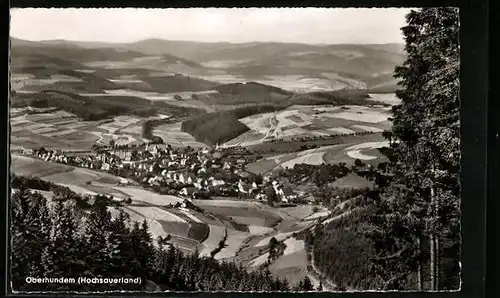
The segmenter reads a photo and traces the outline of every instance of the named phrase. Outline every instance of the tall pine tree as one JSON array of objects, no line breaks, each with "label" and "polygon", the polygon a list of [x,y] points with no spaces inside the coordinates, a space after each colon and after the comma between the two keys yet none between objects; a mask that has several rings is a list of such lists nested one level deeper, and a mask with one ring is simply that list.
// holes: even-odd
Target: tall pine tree
[{"label": "tall pine tree", "polygon": [[[383,152],[391,162],[378,177],[391,173],[388,185],[382,185],[374,197],[378,210],[372,219],[373,227],[369,234],[375,241],[378,254],[372,265],[373,271],[381,280],[381,289],[449,289],[458,286],[459,208],[459,55],[459,27],[458,8],[425,8],[417,11],[411,11],[407,16],[407,24],[403,29],[408,57],[404,64],[396,69],[396,76],[402,80],[397,95],[401,100],[401,104],[393,107],[393,131],[385,136],[391,140],[391,148]],[[441,258],[444,254],[446,262]]]},{"label": "tall pine tree", "polygon": [[[77,259],[78,254],[77,251],[77,232],[78,226],[71,206],[67,206],[63,200],[55,202],[53,222],[53,228],[51,234],[51,241],[45,248],[40,263],[43,265],[46,276],[60,276],[77,278],[84,269],[84,266],[81,261]],[[62,284],[49,284],[50,290],[70,290],[69,286]]]},{"label": "tall pine tree", "polygon": [[94,276],[101,277],[108,276],[110,264],[110,249],[108,246],[108,236],[110,235],[111,215],[106,206],[106,198],[102,197],[97,197],[85,223],[85,237],[87,250],[88,254],[86,260],[90,273]]}]

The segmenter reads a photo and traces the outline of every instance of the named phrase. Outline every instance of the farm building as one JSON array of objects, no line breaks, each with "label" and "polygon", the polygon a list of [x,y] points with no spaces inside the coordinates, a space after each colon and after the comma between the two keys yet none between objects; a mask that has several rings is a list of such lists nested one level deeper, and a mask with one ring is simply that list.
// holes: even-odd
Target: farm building
[{"label": "farm building", "polygon": [[196,192],[196,188],[194,187],[186,187],[182,188],[179,192],[179,194],[183,196],[190,197]]}]

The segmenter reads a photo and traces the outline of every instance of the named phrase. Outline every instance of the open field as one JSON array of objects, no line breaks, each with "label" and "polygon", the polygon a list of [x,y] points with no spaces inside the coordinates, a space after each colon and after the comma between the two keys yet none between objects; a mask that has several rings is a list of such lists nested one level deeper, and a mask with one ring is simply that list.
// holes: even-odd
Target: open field
[{"label": "open field", "polygon": [[[184,222],[170,221],[166,217],[164,220],[160,219],[151,218],[150,216],[153,212],[149,211],[150,207],[139,208],[132,206],[128,206],[126,207],[122,207],[130,216],[131,221],[137,221],[141,224],[144,219],[146,219],[149,226],[155,239],[159,236],[165,237],[170,234],[182,237],[187,237],[189,229],[189,225]],[[160,213],[156,213],[157,215]]]},{"label": "open field", "polygon": [[82,185],[89,181],[93,181],[100,182],[106,184],[116,184],[120,182],[122,178],[103,172],[99,172],[84,168],[75,168],[71,171],[66,173],[58,173],[48,176],[42,177],[55,183],[73,184]]},{"label": "open field", "polygon": [[192,254],[199,245],[199,244],[200,243],[195,240],[185,237],[177,235],[171,235],[171,239],[169,242],[180,248],[184,253],[188,254]]},{"label": "open field", "polygon": [[255,202],[222,200],[194,200],[194,204],[208,212],[228,218],[240,224],[247,226],[252,225],[256,226],[271,227],[279,221],[281,217],[271,210],[267,210],[266,206],[260,203]]},{"label": "open field", "polygon": [[192,202],[197,206],[198,206],[202,208],[209,207],[218,207],[216,206],[225,207],[238,207],[247,208],[255,206],[258,203],[251,201],[238,200],[222,199],[216,199],[206,200],[196,199]]},{"label": "open field", "polygon": [[92,191],[88,189],[77,185],[71,184],[64,184],[60,183],[59,185],[67,187],[72,191],[79,194],[84,195],[96,195],[97,193]]},{"label": "open field", "polygon": [[[316,165],[324,163],[333,164],[337,164],[341,162],[351,165],[357,159],[376,163],[383,160],[383,158],[376,148],[384,147],[388,145],[380,134],[369,134],[367,135],[340,137],[340,144],[332,145],[326,145],[316,148],[290,153],[272,155],[250,164],[245,168],[252,172],[261,174],[286,167],[291,168],[296,164],[302,163]],[[268,145],[271,149],[274,144],[276,149],[281,148],[277,146],[283,146],[284,149],[289,148],[294,144],[282,143],[273,143]],[[256,146],[251,148],[255,150]]]},{"label": "open field", "polygon": [[198,223],[203,223],[203,221],[202,221],[197,217],[191,213],[190,212],[188,209],[182,209],[178,211],[187,217],[191,220]]},{"label": "open field", "polygon": [[116,189],[122,192],[128,194],[132,198],[133,202],[139,202],[150,205],[155,206],[162,206],[170,204],[173,204],[184,201],[179,197],[168,195],[162,195],[137,187],[118,187],[117,185]]},{"label": "open field", "polygon": [[[17,146],[35,149],[41,147],[49,149],[82,150],[89,149],[95,144],[109,145],[110,140],[114,140],[117,145],[126,145],[134,143],[142,144],[145,141],[141,138],[142,130],[142,122],[147,119],[133,116],[120,116],[114,117],[112,122],[108,123],[100,124],[96,122],[82,121],[73,116],[64,114],[65,112],[57,111],[63,114],[38,114],[14,117],[11,121],[11,143]],[[189,146],[197,148],[204,147],[207,145],[197,142],[191,135],[180,131],[180,123],[161,125],[155,128],[153,134],[162,137],[164,141],[175,147],[182,147]]]},{"label": "open field", "polygon": [[41,177],[48,176],[57,173],[66,173],[71,171],[75,168],[60,164],[49,163],[38,159],[34,159],[29,157],[17,155],[11,155],[10,171],[18,175]]},{"label": "open field", "polygon": [[[149,227],[149,231],[150,231],[153,238],[154,239],[158,238],[159,236],[164,237],[165,237],[170,233],[165,230],[163,226],[159,221],[152,219],[146,217],[140,213],[139,213],[134,210],[127,208],[129,207],[123,207],[124,211],[128,213],[130,217],[131,223],[135,222],[136,221],[140,223],[141,224],[145,219]],[[154,244],[157,241],[153,241]]]},{"label": "open field", "polygon": [[145,207],[133,206],[129,206],[128,208],[138,213],[139,213],[148,218],[170,222],[185,223],[186,223],[186,221],[178,216],[177,216],[172,213],[160,208],[156,207]]},{"label": "open field", "polygon": [[72,114],[64,111],[57,111],[50,113],[45,113],[26,115],[21,116],[11,119],[11,126],[12,130],[11,139],[12,144],[28,148],[37,148],[41,147],[63,149],[77,149],[81,150],[90,148],[99,138],[88,129],[96,124],[92,122],[85,122],[81,121]]},{"label": "open field", "polygon": [[282,168],[292,168],[297,164],[302,164],[319,165],[323,163],[324,163],[324,161],[323,156],[324,152],[313,152],[315,153],[310,153],[305,155],[299,156],[298,157],[288,161],[281,163]]},{"label": "open field", "polygon": [[248,226],[250,235],[255,236],[255,235],[262,236],[260,235],[265,235],[272,232],[274,229],[268,227],[252,225],[250,225]]},{"label": "open field", "polygon": [[11,172],[20,175],[40,177],[58,184],[77,185],[85,188],[85,184],[89,181],[94,182],[100,182],[106,184],[115,184],[119,182],[121,178],[104,172],[100,172],[84,168],[79,168],[61,164],[49,162],[39,159],[16,155],[11,155]]},{"label": "open field", "polygon": [[218,247],[219,243],[223,238],[226,230],[225,228],[217,225],[209,225],[209,235],[207,239],[203,242],[202,243],[203,247],[200,251],[200,255],[203,256],[209,256],[212,251]]},{"label": "open field", "polygon": [[130,197],[127,194],[120,191],[115,188],[115,185],[105,184],[97,182],[93,182],[90,184],[86,184],[80,187],[99,194],[108,195],[110,195],[114,197],[123,199],[125,200]]},{"label": "open field", "polygon": [[363,150],[370,149],[380,148],[383,147],[387,147],[389,146],[389,142],[385,141],[381,142],[370,142],[354,145],[345,149],[346,150],[346,154],[352,158],[356,159],[365,160],[370,160],[377,159],[380,154],[376,154],[379,152],[370,151],[372,152],[370,153],[375,155],[368,155],[363,153]]},{"label": "open field", "polygon": [[294,238],[289,238],[285,240],[284,243],[286,246],[285,251],[284,249],[283,255],[286,256],[290,254],[297,253],[295,252],[303,251],[305,248],[304,240],[298,240]]},{"label": "open field", "polygon": [[214,257],[219,260],[231,258],[235,256],[237,252],[243,244],[244,240],[250,235],[246,232],[244,232],[233,230],[227,230],[227,237],[225,245],[225,247]]},{"label": "open field", "polygon": [[247,264],[252,267],[256,267],[260,266],[264,264],[268,261],[269,256],[269,252],[267,252],[263,254],[252,260]]},{"label": "open field", "polygon": [[179,121],[178,123],[158,125],[153,131],[153,134],[160,137],[167,143],[175,147],[179,147],[190,146],[194,148],[202,148],[207,146],[202,143],[196,141],[194,137],[187,133],[181,131],[181,124]]},{"label": "open field", "polygon": [[292,217],[297,219],[301,219],[305,218],[313,213],[312,208],[313,210],[313,206],[307,205],[296,205],[298,206],[290,207],[283,207],[279,209],[281,213],[282,212],[285,213]]}]

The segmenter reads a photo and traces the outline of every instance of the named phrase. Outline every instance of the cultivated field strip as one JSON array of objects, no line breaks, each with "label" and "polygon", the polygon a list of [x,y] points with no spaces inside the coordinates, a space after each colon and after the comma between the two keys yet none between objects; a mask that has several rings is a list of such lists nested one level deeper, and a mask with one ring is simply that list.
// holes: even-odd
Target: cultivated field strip
[{"label": "cultivated field strip", "polygon": [[234,257],[242,246],[244,242],[248,237],[250,233],[233,230],[227,230],[227,238],[225,243],[225,247],[215,256],[216,259],[221,260],[230,258]]},{"label": "cultivated field strip", "polygon": [[210,253],[216,249],[218,247],[219,243],[224,237],[226,229],[223,227],[215,225],[209,225],[209,234],[208,238],[204,241],[202,243],[203,247],[200,251],[200,255],[203,256],[210,256]]},{"label": "cultivated field strip", "polygon": [[161,208],[156,207],[128,206],[127,208],[136,212],[147,218],[158,220],[175,222],[182,223],[187,223],[187,221],[176,215]]},{"label": "cultivated field strip", "polygon": [[191,220],[198,223],[202,223],[204,222],[197,217],[191,213],[190,212],[190,211],[186,209],[182,209],[178,211],[180,212],[186,216]]},{"label": "cultivated field strip", "polygon": [[136,187],[118,187],[117,185],[116,189],[122,192],[127,194],[131,197],[133,201],[137,202],[139,201],[154,206],[164,206],[169,204],[173,204],[184,201],[180,198],[175,196],[169,195],[162,195],[143,189]]}]

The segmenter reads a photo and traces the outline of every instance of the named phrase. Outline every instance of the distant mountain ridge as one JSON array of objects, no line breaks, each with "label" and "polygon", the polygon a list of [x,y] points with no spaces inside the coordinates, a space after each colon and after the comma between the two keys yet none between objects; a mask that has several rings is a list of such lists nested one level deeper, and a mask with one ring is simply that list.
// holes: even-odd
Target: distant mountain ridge
[{"label": "distant mountain ridge", "polygon": [[[319,51],[330,50],[336,50],[349,48],[354,49],[360,49],[364,48],[382,52],[386,52],[398,55],[404,55],[404,47],[403,43],[374,44],[328,44],[322,45],[299,43],[259,42],[240,43],[218,42],[176,41],[157,39],[147,39],[135,42],[123,43],[94,42],[82,41],[57,40],[29,41],[11,37],[11,42],[12,46],[45,46],[49,45],[61,47],[90,48],[118,48],[141,52],[147,55],[152,55],[169,54],[183,58],[194,60],[198,60],[202,62],[216,57],[222,53],[229,53],[236,55],[235,51],[245,50],[257,51],[259,55],[264,53],[274,55],[282,51],[302,51],[314,49]],[[247,53],[239,53],[240,56],[248,56]]]},{"label": "distant mountain ridge", "polygon": [[[406,55],[402,44],[343,44],[317,45],[294,43],[264,42],[236,43],[221,42],[213,43],[186,41],[175,41],[156,39],[150,39],[128,43],[115,43],[60,40],[28,41],[11,37],[11,54],[14,68],[19,63],[29,67],[32,63],[26,64],[25,58],[38,59],[35,65],[43,64],[42,56],[60,59],[83,64],[87,62],[100,61],[117,62],[126,65],[120,68],[129,68],[170,69],[172,73],[180,73],[195,77],[199,76],[209,80],[215,75],[219,74],[231,76],[246,81],[258,81],[267,82],[269,77],[278,76],[285,81],[293,76],[300,80],[312,78],[324,85],[339,85],[351,88],[367,88],[382,87],[388,90],[395,89],[397,82],[392,76],[395,67],[402,64]],[[140,60],[144,58],[150,57],[154,60]],[[116,68],[118,64],[113,64],[110,68]]]}]

